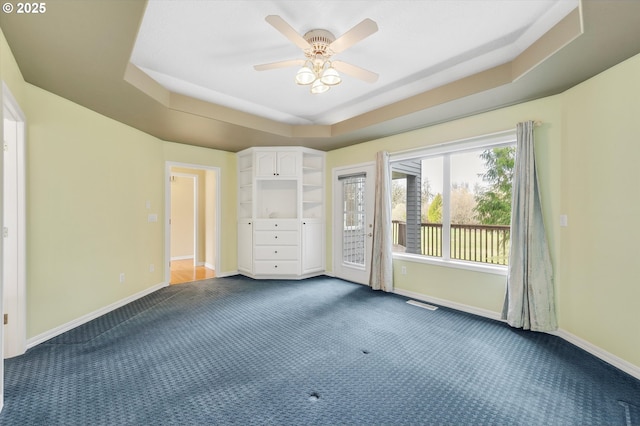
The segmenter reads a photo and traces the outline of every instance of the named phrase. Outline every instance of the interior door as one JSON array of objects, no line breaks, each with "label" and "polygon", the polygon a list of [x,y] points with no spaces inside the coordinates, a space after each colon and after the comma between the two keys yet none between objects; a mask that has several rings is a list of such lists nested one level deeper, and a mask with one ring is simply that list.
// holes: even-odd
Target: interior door
[{"label": "interior door", "polygon": [[363,165],[334,169],[333,176],[334,211],[333,216],[334,244],[334,272],[337,277],[347,280],[368,285],[371,270],[373,220],[375,181],[375,163]]}]

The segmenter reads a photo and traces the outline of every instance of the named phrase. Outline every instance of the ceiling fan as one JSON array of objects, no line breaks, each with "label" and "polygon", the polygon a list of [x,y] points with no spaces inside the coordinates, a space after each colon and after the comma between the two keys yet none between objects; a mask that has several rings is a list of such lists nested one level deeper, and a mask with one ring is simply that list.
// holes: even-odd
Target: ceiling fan
[{"label": "ceiling fan", "polygon": [[369,83],[374,83],[378,78],[378,74],[348,63],[331,59],[333,55],[342,52],[353,45],[378,31],[378,25],[371,19],[365,19],[337,39],[331,32],[323,29],[316,29],[309,31],[302,36],[278,15],[268,15],[265,20],[291,41],[303,50],[306,59],[298,59],[288,60],[254,66],[254,70],[261,71],[296,66],[301,66],[296,75],[295,82],[301,85],[311,85],[311,93],[316,94],[326,92],[332,86],[339,84],[342,80],[338,71]]}]

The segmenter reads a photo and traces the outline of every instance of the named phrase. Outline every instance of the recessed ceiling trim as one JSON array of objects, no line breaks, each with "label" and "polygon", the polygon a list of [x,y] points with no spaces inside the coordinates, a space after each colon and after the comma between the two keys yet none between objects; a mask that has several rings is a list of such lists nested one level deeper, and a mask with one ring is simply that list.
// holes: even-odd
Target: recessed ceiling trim
[{"label": "recessed ceiling trim", "polygon": [[468,96],[512,82],[512,70],[511,63],[507,63],[419,94],[395,103],[344,121],[334,125],[334,135],[344,134],[432,107],[441,104]]},{"label": "recessed ceiling trim", "polygon": [[170,102],[171,92],[154,80],[147,74],[129,61],[125,70],[124,79],[126,81],[150,97],[154,99],[166,107],[169,107]]},{"label": "recessed ceiling trim", "polygon": [[581,11],[580,6],[571,12],[557,24],[513,60],[513,81],[517,80],[581,35],[584,31]]},{"label": "recessed ceiling trim", "polygon": [[292,126],[248,113],[237,110],[190,97],[182,94],[171,92],[170,99],[170,109],[241,126],[282,136],[292,137]]},{"label": "recessed ceiling trim", "polygon": [[579,6],[570,13],[512,61],[418,94],[411,97],[337,123],[332,125],[291,125],[176,93],[166,89],[130,62],[125,73],[125,80],[146,94],[170,109],[290,138],[328,138],[354,132],[387,121],[514,82],[582,34],[583,28],[581,12]]}]

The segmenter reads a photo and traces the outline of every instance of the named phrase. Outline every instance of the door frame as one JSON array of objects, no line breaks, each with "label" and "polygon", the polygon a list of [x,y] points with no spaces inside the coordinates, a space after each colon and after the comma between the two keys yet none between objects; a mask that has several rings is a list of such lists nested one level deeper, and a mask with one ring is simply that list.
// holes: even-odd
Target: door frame
[{"label": "door frame", "polygon": [[[358,173],[365,170],[367,174],[367,181],[375,185],[376,167],[375,162],[367,162],[352,165],[337,167],[332,169],[332,192],[333,196],[332,215],[332,230],[333,275],[339,278],[359,283],[368,286],[371,268],[372,250],[368,247],[366,250],[365,267],[360,277],[355,276],[342,269],[342,231],[343,227],[342,220],[342,191],[338,184],[338,177],[345,174]],[[374,199],[371,199],[368,208],[373,216]],[[372,246],[372,244],[369,240],[368,246]],[[372,225],[373,220],[369,221]]]},{"label": "door frame", "polygon": [[[10,314],[8,324],[2,327],[1,339],[2,343],[1,353],[8,358],[24,354],[26,350],[26,177],[26,118],[17,101],[4,81],[2,81],[2,109],[3,151],[4,153],[4,120],[8,119],[16,123],[15,149],[15,155],[10,158],[15,161],[10,182],[5,180],[5,171],[3,166],[2,186],[3,200],[2,227],[7,227],[9,232],[15,232],[17,248],[15,262],[8,266],[6,253],[2,252],[2,271],[6,268],[13,268],[12,274],[16,277],[15,285],[9,287],[4,281],[4,277],[0,277],[2,281],[2,302],[0,306],[2,313],[1,318],[6,313]],[[8,184],[15,188],[15,197],[14,201],[16,208],[15,213],[4,218],[8,206],[4,206],[4,191],[8,188]],[[4,306],[5,302],[9,303],[12,309],[5,310]],[[7,348],[4,347],[5,339],[5,333],[7,333]]]},{"label": "door frame", "polygon": [[[198,176],[199,175],[179,172],[173,172],[170,177],[178,177],[190,179],[192,180],[193,196],[194,199],[192,209],[193,207],[193,245],[192,249],[193,253],[193,265],[194,267],[198,266],[198,250],[199,242],[198,238],[199,228],[199,202],[198,198],[199,194]],[[170,192],[170,203],[173,196],[173,192]],[[179,258],[175,258],[172,260],[176,260]],[[173,218],[169,217],[170,221]]]},{"label": "door frame", "polygon": [[[215,190],[214,198],[215,208],[215,239],[214,243],[215,251],[215,265],[216,270],[220,270],[221,243],[220,245],[221,225],[221,181],[220,183],[221,169],[218,167],[188,163],[169,161],[165,161],[165,260],[164,265],[165,283],[169,285],[171,276],[170,272],[171,246],[170,218],[171,212],[171,168],[176,167],[209,171],[213,172],[215,176]],[[197,257],[197,245],[194,254],[194,262]]]}]

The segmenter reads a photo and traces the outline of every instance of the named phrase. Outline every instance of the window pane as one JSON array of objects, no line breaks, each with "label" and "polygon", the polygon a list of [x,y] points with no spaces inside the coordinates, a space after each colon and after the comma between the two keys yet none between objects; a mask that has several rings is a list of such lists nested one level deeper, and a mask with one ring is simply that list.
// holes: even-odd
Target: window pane
[{"label": "window pane", "polygon": [[442,210],[443,160],[441,156],[427,159],[406,160],[392,164],[392,215],[394,251],[434,256],[442,256]]},{"label": "window pane", "polygon": [[422,196],[421,205],[421,223],[420,227],[421,241],[421,253],[429,256],[442,257],[442,219],[444,198],[443,197],[443,158],[442,156],[422,160],[422,176],[420,188]]},{"label": "window pane", "polygon": [[515,148],[511,147],[491,148],[451,155],[451,179],[450,216],[451,220],[450,237],[450,257],[455,259],[506,265],[508,261],[508,249],[510,230],[511,194],[511,186]]},{"label": "window pane", "polygon": [[392,214],[393,252],[406,252],[406,224],[407,210],[406,206],[407,186],[406,188],[407,179],[406,174],[399,171],[400,167],[392,168],[392,191],[391,198]]},{"label": "window pane", "polygon": [[343,262],[363,266],[365,265],[365,236],[366,229],[365,225],[366,221],[365,212],[365,176],[355,176],[342,179],[343,197]]}]

